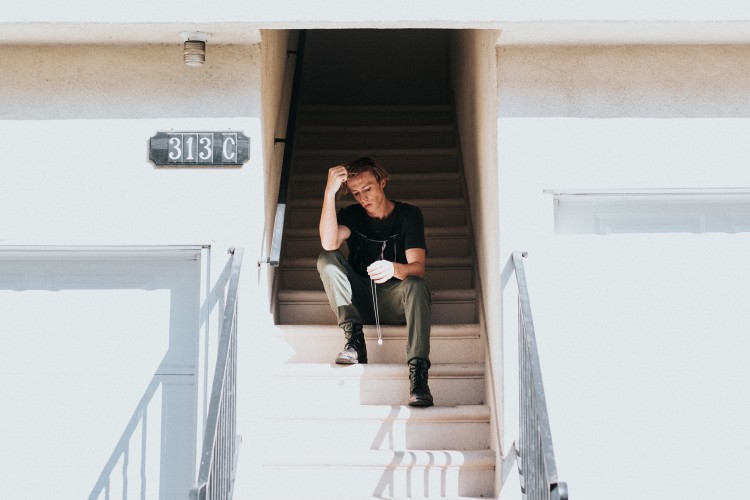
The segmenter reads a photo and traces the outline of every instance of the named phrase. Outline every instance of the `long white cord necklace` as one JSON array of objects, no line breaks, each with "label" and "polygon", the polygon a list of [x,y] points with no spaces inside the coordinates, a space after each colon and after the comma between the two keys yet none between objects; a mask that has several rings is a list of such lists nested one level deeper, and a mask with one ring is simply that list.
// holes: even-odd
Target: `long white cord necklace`
[{"label": "long white cord necklace", "polygon": [[[371,291],[373,299],[373,306],[375,317],[377,336],[378,334],[378,345],[383,345],[382,334],[379,316],[378,300],[377,295],[377,286],[374,280],[370,279],[371,283]],[[380,260],[384,260],[384,251],[388,240],[382,242],[380,257]]]},{"label": "long white cord necklace", "polygon": [[383,343],[379,315],[376,283],[371,279],[371,290],[373,298],[373,306],[375,315],[376,329],[378,337],[378,342],[377,340],[378,345],[382,345]]}]

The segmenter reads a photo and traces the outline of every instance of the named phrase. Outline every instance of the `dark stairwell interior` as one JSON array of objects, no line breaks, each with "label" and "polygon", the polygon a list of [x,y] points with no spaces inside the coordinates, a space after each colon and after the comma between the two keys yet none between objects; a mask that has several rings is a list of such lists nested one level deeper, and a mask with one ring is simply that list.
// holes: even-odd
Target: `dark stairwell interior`
[{"label": "dark stairwell interior", "polygon": [[[335,324],[335,318],[327,303],[316,269],[316,259],[321,249],[318,233],[318,223],[328,168],[362,156],[371,156],[380,160],[393,176],[385,192],[392,199],[412,203],[423,210],[428,251],[426,278],[433,293],[433,324],[465,324],[478,323],[472,241],[450,86],[449,69],[451,34],[444,30],[316,30],[307,32],[295,147],[278,286],[277,318],[280,324]],[[354,202],[349,198],[339,201],[339,207]]]}]

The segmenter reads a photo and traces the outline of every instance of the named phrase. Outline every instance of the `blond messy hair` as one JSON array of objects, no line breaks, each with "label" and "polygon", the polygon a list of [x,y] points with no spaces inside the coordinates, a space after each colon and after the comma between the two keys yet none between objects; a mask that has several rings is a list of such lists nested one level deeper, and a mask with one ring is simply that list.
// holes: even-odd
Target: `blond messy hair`
[{"label": "blond messy hair", "polygon": [[[348,179],[370,171],[374,176],[377,182],[383,180],[387,181],[390,179],[390,175],[380,162],[370,157],[360,157],[344,165],[346,167],[348,175]],[[345,196],[350,192],[347,183],[343,182],[337,193],[337,198],[341,198]]]}]

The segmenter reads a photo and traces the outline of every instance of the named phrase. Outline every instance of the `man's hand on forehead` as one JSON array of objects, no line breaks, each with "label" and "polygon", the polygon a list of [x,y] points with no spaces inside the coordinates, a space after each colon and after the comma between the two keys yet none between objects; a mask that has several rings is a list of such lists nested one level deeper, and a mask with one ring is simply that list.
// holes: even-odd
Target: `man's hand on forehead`
[{"label": "man's hand on forehead", "polygon": [[326,190],[332,193],[337,192],[341,186],[341,185],[345,183],[348,177],[348,173],[346,167],[342,165],[338,165],[330,168],[329,170]]}]

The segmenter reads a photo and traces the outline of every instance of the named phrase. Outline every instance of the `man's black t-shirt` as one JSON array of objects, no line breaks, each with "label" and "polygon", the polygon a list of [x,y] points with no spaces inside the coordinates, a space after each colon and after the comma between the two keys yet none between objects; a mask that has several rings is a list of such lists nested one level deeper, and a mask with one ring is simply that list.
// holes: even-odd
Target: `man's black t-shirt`
[{"label": "man's black t-shirt", "polygon": [[389,216],[382,220],[370,218],[360,204],[354,204],[340,210],[337,215],[338,224],[350,228],[351,234],[347,241],[349,253],[348,261],[356,272],[367,277],[366,267],[373,262],[379,260],[386,260],[403,264],[407,263],[405,251],[411,248],[422,248],[426,250],[426,245],[424,235],[424,222],[422,214],[419,208],[405,203],[394,201],[395,207]]}]

